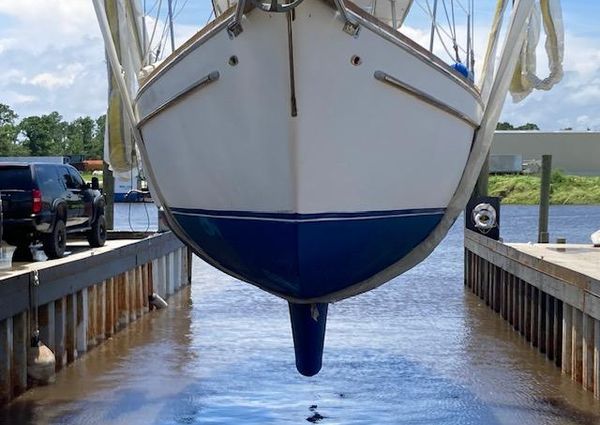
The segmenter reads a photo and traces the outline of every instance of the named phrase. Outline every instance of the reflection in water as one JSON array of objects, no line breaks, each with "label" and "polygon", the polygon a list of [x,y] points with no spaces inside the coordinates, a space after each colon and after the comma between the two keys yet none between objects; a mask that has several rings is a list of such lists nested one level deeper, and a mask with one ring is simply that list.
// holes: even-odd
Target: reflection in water
[{"label": "reflection in water", "polygon": [[[150,314],[59,374],[56,385],[29,391],[0,413],[0,424],[194,424],[198,423],[249,424],[317,423],[322,424],[600,424],[600,403],[561,374],[559,369],[530,347],[525,341],[476,297],[464,291],[462,280],[462,225],[460,221],[428,261],[377,290],[331,306],[323,370],[317,377],[303,378],[296,372],[286,303],[212,269],[197,259],[194,264],[194,285],[170,301],[170,309]],[[510,241],[524,241],[528,232],[510,226],[515,222],[535,235],[536,208],[503,208],[503,235]],[[571,242],[585,242],[590,231],[550,221]],[[585,214],[588,222],[600,222],[600,207],[561,209],[556,215]]]}]

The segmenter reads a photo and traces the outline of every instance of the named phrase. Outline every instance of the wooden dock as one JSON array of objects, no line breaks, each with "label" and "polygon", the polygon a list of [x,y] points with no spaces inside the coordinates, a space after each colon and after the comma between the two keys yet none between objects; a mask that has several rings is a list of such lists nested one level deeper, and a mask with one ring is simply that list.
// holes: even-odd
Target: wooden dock
[{"label": "wooden dock", "polygon": [[32,384],[28,382],[27,359],[36,313],[41,341],[55,353],[57,371],[150,311],[149,296],[154,292],[166,299],[181,287],[191,283],[191,253],[170,231],[135,240],[129,239],[109,240],[104,247],[91,249],[83,242],[70,243],[67,248],[71,253],[63,259],[33,263],[19,264],[10,271],[0,271],[0,406],[27,390]]},{"label": "wooden dock", "polygon": [[600,249],[589,245],[553,244],[505,244],[465,229],[465,286],[478,296],[513,326],[517,331],[567,375],[600,398]]}]

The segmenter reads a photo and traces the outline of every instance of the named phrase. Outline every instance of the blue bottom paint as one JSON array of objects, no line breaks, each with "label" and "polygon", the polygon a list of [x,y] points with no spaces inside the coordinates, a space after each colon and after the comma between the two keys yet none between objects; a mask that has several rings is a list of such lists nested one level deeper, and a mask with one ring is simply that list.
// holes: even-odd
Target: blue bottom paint
[{"label": "blue bottom paint", "polygon": [[182,228],[212,260],[219,264],[221,268],[263,288],[282,295],[302,299],[324,296],[361,282],[400,260],[429,235],[442,218],[443,210],[426,210],[421,214],[411,211],[403,216],[384,212],[374,218],[371,212],[369,220],[362,217],[353,218],[344,215],[338,220],[330,214],[322,215],[328,220],[320,220],[312,214],[308,220],[306,216],[294,215],[294,219],[287,219],[290,215],[282,215],[287,221],[276,221],[273,216],[251,218],[248,213],[240,213],[240,217],[222,216],[209,216],[203,212],[193,213],[189,210],[173,210],[173,214]]}]

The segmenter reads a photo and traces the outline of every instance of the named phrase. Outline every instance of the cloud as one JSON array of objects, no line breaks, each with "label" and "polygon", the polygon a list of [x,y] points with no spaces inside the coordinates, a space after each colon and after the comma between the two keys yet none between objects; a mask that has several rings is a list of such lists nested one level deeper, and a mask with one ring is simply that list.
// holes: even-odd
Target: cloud
[{"label": "cloud", "polygon": [[104,49],[91,2],[79,0],[0,0],[0,62],[2,66],[0,73],[0,102],[8,104],[22,117],[43,114],[57,110],[69,120],[81,115],[99,116],[104,109],[106,102],[106,74],[104,62]]},{"label": "cloud", "polygon": [[3,91],[3,96],[7,101],[8,105],[24,105],[31,104],[40,100],[36,96],[28,95],[12,91]]},{"label": "cloud", "polygon": [[57,70],[54,72],[44,72],[36,75],[29,81],[32,85],[51,90],[59,88],[67,88],[72,86],[81,73],[85,71],[85,66],[81,63],[76,63],[63,66],[59,65]]}]

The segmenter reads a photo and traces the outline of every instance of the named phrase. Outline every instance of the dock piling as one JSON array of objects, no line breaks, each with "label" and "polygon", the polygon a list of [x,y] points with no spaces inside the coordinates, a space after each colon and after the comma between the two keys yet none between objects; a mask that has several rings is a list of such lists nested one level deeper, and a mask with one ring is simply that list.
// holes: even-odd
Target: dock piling
[{"label": "dock piling", "polygon": [[[150,311],[149,295],[153,293],[156,287],[163,289],[162,297],[175,292],[188,282],[183,276],[190,277],[190,251],[169,231],[146,239],[116,244],[117,254],[109,249],[93,253],[82,253],[82,258],[75,259],[75,265],[68,261],[37,269],[35,263],[30,266],[33,270],[15,271],[0,278],[0,299],[10,299],[10,303],[5,302],[0,310],[0,405],[5,404],[37,383],[36,372],[41,364],[31,343],[31,333],[35,328],[39,328],[41,342],[46,346],[39,349],[57,360],[49,366],[57,372],[131,323]],[[27,284],[31,282],[30,274],[40,277],[34,288]],[[28,369],[28,357],[32,360]]]},{"label": "dock piling", "polygon": [[12,321],[13,327],[12,335],[13,339],[11,366],[11,378],[12,396],[22,393],[27,389],[27,348],[29,344],[28,319],[28,312],[22,312],[14,316]]},{"label": "dock piling", "polygon": [[8,402],[11,398],[12,393],[11,380],[13,341],[13,328],[12,317],[0,321],[0,404]]},{"label": "dock piling", "polygon": [[62,297],[54,302],[55,320],[55,333],[54,331],[55,340],[54,351],[56,359],[56,366],[57,372],[68,363],[66,345],[67,335],[67,314],[66,297]]},{"label": "dock piling", "polygon": [[[465,233],[465,286],[505,319],[509,324],[549,360],[561,369],[562,373],[587,390],[594,392],[595,397],[600,398],[600,279],[588,268],[590,275],[568,268],[560,262],[550,263],[545,254],[559,253],[560,244],[555,247],[534,247],[524,244],[504,244],[467,229]],[[587,248],[582,253],[593,257]],[[544,256],[539,253],[542,248]]]}]

